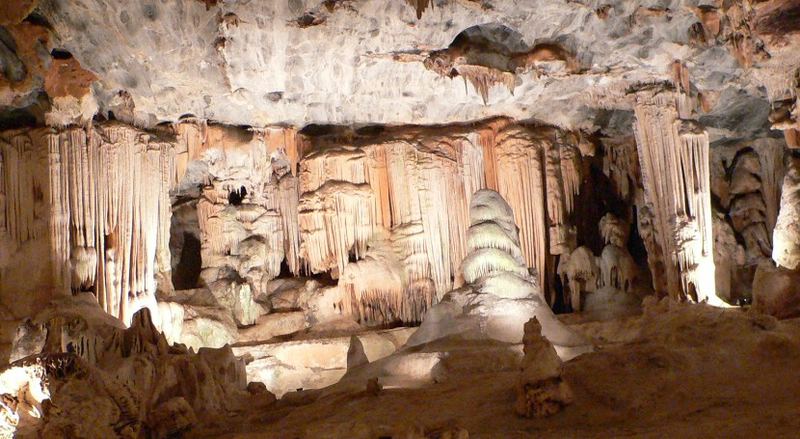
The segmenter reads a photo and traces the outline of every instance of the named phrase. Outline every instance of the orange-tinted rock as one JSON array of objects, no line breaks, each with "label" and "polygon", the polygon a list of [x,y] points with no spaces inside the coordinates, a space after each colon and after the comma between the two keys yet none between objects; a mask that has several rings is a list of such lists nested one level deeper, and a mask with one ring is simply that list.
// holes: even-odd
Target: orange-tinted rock
[{"label": "orange-tinted rock", "polygon": [[19,80],[8,79],[0,70],[0,105],[15,105],[19,99],[28,95],[41,85],[42,77],[46,69],[46,60],[39,56],[42,48],[46,50],[50,39],[49,31],[43,26],[26,22],[17,24],[8,26],[6,28],[14,40],[16,47],[15,54],[24,67],[25,76]]},{"label": "orange-tinted rock", "polygon": [[38,0],[5,0],[0,3],[0,25],[7,25],[20,23],[24,19],[31,13],[38,3]]},{"label": "orange-tinted rock", "polygon": [[97,78],[93,73],[83,69],[77,59],[72,57],[65,59],[54,59],[46,73],[45,80],[45,90],[50,97],[54,98],[68,96],[73,96],[79,98],[90,92],[90,86]]}]

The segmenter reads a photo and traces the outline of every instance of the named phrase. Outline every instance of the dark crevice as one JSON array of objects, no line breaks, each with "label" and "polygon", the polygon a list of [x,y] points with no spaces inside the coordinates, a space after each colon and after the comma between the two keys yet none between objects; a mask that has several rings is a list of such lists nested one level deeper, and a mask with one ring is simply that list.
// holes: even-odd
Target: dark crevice
[{"label": "dark crevice", "polygon": [[55,48],[50,51],[51,55],[54,59],[63,60],[70,59],[73,57],[71,53],[69,51]]},{"label": "dark crevice", "polygon": [[183,246],[181,250],[179,261],[172,274],[172,279],[175,289],[179,290],[195,288],[197,286],[202,266],[201,253],[201,241],[191,233],[184,232],[183,237]]},{"label": "dark crevice", "polygon": [[241,205],[244,199],[247,195],[247,189],[243,186],[241,186],[240,189],[231,191],[229,194],[228,199],[229,203],[234,206],[238,206]]}]

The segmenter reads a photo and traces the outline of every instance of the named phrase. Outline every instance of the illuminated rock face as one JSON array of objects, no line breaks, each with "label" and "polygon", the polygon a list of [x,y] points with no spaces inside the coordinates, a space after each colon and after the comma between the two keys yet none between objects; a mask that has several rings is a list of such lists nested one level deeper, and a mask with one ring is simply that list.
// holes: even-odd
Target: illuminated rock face
[{"label": "illuminated rock face", "polygon": [[773,248],[772,257],[777,265],[792,270],[797,269],[800,264],[800,160],[792,156],[783,183],[779,212],[773,235]]},{"label": "illuminated rock face", "polygon": [[[652,230],[654,237],[647,255],[657,261],[650,266],[663,266],[666,285],[653,284],[657,291],[690,300],[720,304],[715,285],[715,270],[713,256],[713,237],[710,192],[709,146],[707,133],[694,122],[682,118],[691,116],[691,109],[682,108],[683,93],[659,92],[647,92],[640,94],[637,98],[635,131],[643,181],[646,208],[653,215]],[[652,248],[654,243],[659,249]]]},{"label": "illuminated rock face", "polygon": [[[25,291],[37,286],[62,293],[93,290],[104,310],[128,323],[136,310],[146,307],[155,312],[156,277],[169,269],[168,235],[171,206],[168,193],[172,183],[172,145],[157,137],[120,124],[108,124],[97,128],[72,128],[58,132],[47,130],[11,133],[8,142],[0,142],[3,147],[7,236],[12,240],[3,244],[12,254],[45,243],[50,250],[40,254],[40,273],[26,275],[18,266],[19,286]],[[4,288],[11,288],[14,283],[5,283]]]}]

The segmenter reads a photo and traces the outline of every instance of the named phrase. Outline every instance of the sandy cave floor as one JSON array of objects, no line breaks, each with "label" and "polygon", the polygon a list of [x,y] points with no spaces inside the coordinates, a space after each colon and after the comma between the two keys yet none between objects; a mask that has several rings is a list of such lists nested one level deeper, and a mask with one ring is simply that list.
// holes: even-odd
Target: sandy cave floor
[{"label": "sandy cave floor", "polygon": [[[741,309],[721,309],[664,302],[648,307],[643,316],[575,327],[606,341],[594,351],[564,364],[564,377],[574,392],[575,402],[560,413],[547,419],[522,419],[513,413],[514,389],[518,374],[513,347],[487,341],[441,340],[416,349],[400,351],[389,358],[350,371],[342,381],[326,389],[289,394],[274,405],[213,422],[190,433],[194,437],[261,438],[312,438],[447,437],[447,432],[467,431],[470,438],[660,437],[789,438],[800,434],[800,319],[780,321]],[[381,367],[393,358],[421,352],[448,352],[439,369],[437,381],[416,388],[384,389],[376,395],[365,390],[368,377],[381,375]]]}]

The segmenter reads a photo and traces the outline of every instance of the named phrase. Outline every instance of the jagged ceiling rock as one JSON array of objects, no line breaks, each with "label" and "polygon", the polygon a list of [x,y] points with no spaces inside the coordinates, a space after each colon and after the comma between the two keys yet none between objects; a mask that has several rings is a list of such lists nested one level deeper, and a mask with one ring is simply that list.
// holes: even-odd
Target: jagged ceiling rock
[{"label": "jagged ceiling rock", "polygon": [[[597,109],[631,109],[626,90],[637,83],[669,80],[672,60],[685,61],[693,88],[703,95],[712,117],[707,121],[720,126],[719,136],[729,136],[731,128],[747,134],[768,129],[762,118],[768,99],[757,74],[740,66],[767,63],[769,47],[755,36],[758,31],[783,35],[798,31],[791,21],[793,2],[774,0],[767,5],[725,6],[693,1],[482,1],[460,0],[409,2],[390,0],[297,0],[260,2],[241,0],[205,1],[44,0],[38,9],[60,36],[60,44],[102,80],[95,90],[102,108],[108,110],[121,91],[129,94],[135,104],[136,122],[145,126],[189,114],[226,123],[255,125],[286,124],[439,124],[503,115],[519,119],[535,119],[570,128],[592,128]],[[465,56],[457,71],[464,80],[424,66],[432,51],[447,49],[459,34],[464,33],[494,42],[473,66],[474,56]],[[531,55],[524,64],[504,62],[517,70],[503,74],[481,70],[499,62],[497,45],[504,47],[500,52]],[[740,95],[749,108],[754,101],[760,102],[750,121],[741,111]],[[571,55],[566,67],[558,61],[560,52]],[[558,50],[543,52],[533,49],[544,43]],[[786,55],[779,68],[786,68],[786,58],[797,63],[797,55]],[[738,16],[758,17],[751,27]],[[720,91],[723,99],[711,99]]]}]

